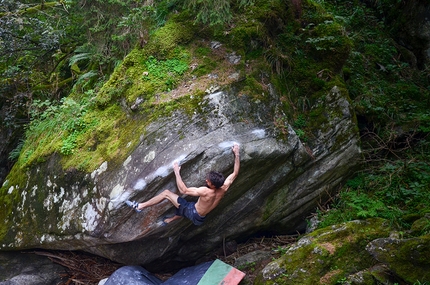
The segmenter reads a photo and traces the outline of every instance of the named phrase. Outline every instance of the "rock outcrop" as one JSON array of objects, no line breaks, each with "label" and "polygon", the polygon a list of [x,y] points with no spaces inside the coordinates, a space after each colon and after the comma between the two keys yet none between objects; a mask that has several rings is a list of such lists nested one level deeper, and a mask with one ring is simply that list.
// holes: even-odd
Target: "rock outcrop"
[{"label": "rock outcrop", "polygon": [[[275,228],[279,234],[303,230],[307,216],[327,194],[333,193],[355,168],[359,151],[354,116],[349,107],[347,96],[336,87],[317,106],[323,110],[320,114],[325,118],[315,132],[317,139],[313,140],[313,149],[303,144],[291,126],[287,126],[288,135],[286,140],[280,140],[274,126],[271,106],[275,97],[266,104],[253,104],[247,96],[237,96],[232,90],[208,94],[201,103],[202,109],[191,117],[179,111],[167,118],[161,118],[140,134],[141,142],[127,159],[120,165],[113,165],[107,160],[93,173],[84,173],[77,170],[63,171],[55,154],[23,175],[25,182],[21,185],[9,185],[7,180],[2,188],[3,194],[0,199],[13,201],[14,209],[6,218],[0,236],[2,250],[33,248],[83,250],[126,264],[156,264],[160,266],[168,262],[181,261],[180,267],[193,262],[224,241]],[[208,170],[215,169],[227,175],[232,172],[233,158],[231,148],[234,141],[241,145],[241,167],[239,176],[219,206],[208,215],[204,225],[198,228],[185,219],[163,227],[160,223],[163,217],[174,210],[171,204],[166,201],[138,213],[125,206],[124,201],[128,199],[141,201],[149,199],[164,189],[177,190],[171,163],[180,160],[182,177],[188,186],[201,186]]]},{"label": "rock outcrop", "polygon": [[374,258],[383,264],[398,276],[410,284],[414,284],[417,282],[428,282],[430,279],[430,235],[425,235],[420,237],[404,239],[394,238],[380,238],[369,243],[366,249],[371,253]]},{"label": "rock outcrop", "polygon": [[389,221],[379,218],[372,218],[365,220],[357,220],[316,230],[302,237],[295,243],[285,248],[285,253],[278,259],[268,264],[258,275],[254,284],[347,284],[351,285],[402,284],[414,284],[418,282],[426,282],[430,281],[429,270],[429,235],[419,237],[402,239],[399,233],[392,226]]},{"label": "rock outcrop", "polygon": [[[369,284],[378,284],[374,275],[376,275],[375,270],[371,265],[377,263],[372,260],[372,256],[365,250],[366,244],[371,240],[389,235],[392,229],[388,221],[381,219],[369,219],[367,220],[357,220],[317,230],[303,237],[297,242],[286,248],[285,253],[282,257],[268,264],[261,272],[254,284]],[[306,262],[303,261],[306,256]]]},{"label": "rock outcrop", "polygon": [[61,275],[65,275],[66,269],[59,265],[54,263],[46,257],[37,255],[29,252],[25,253],[9,252],[0,252],[0,285],[54,285],[66,280],[61,280]]}]

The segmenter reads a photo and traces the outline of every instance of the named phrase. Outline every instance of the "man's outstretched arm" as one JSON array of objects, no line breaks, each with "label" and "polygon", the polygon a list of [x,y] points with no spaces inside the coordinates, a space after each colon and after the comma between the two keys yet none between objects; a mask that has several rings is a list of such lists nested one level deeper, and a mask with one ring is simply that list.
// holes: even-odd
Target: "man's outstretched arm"
[{"label": "man's outstretched arm", "polygon": [[201,196],[202,194],[201,187],[197,188],[198,187],[187,187],[185,183],[183,181],[180,174],[180,167],[177,162],[174,162],[173,167],[174,173],[176,178],[176,182],[179,192],[186,195],[197,196]]},{"label": "man's outstretched arm", "polygon": [[224,190],[227,190],[236,178],[238,176],[240,167],[240,166],[239,145],[235,143],[232,148],[232,150],[235,156],[234,164],[234,168],[233,173],[228,176],[225,181],[223,187],[227,188]]}]

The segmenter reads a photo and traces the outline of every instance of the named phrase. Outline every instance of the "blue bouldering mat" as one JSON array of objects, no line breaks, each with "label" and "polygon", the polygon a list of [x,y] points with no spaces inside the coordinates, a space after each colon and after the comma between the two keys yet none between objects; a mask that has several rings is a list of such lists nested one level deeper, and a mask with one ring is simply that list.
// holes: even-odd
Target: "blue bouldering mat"
[{"label": "blue bouldering mat", "polygon": [[197,285],[200,280],[204,275],[211,265],[212,265],[213,261],[210,261],[205,263],[190,267],[182,269],[175,274],[166,281],[161,284],[164,285],[176,285],[180,284],[187,285]]},{"label": "blue bouldering mat", "polygon": [[107,280],[104,285],[157,285],[162,284],[162,281],[142,267],[138,266],[125,266],[116,270]]}]

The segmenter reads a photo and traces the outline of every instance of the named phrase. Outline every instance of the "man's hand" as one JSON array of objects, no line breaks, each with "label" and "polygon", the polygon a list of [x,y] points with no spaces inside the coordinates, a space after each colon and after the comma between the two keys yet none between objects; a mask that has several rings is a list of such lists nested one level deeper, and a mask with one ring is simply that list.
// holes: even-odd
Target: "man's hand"
[{"label": "man's hand", "polygon": [[179,166],[177,161],[176,160],[173,164],[173,169],[175,174],[179,174],[180,168],[180,166]]},{"label": "man's hand", "polygon": [[232,148],[232,150],[235,155],[235,156],[239,155],[239,145],[236,143],[235,142]]}]

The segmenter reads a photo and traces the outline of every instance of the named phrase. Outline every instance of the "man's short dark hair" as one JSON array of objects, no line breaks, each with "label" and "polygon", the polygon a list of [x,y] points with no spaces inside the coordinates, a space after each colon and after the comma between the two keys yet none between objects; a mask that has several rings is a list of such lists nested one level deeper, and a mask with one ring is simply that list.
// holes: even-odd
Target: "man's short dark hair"
[{"label": "man's short dark hair", "polygon": [[207,178],[217,189],[221,187],[224,183],[225,179],[223,175],[223,174],[220,173],[215,171],[210,171],[207,176]]}]

